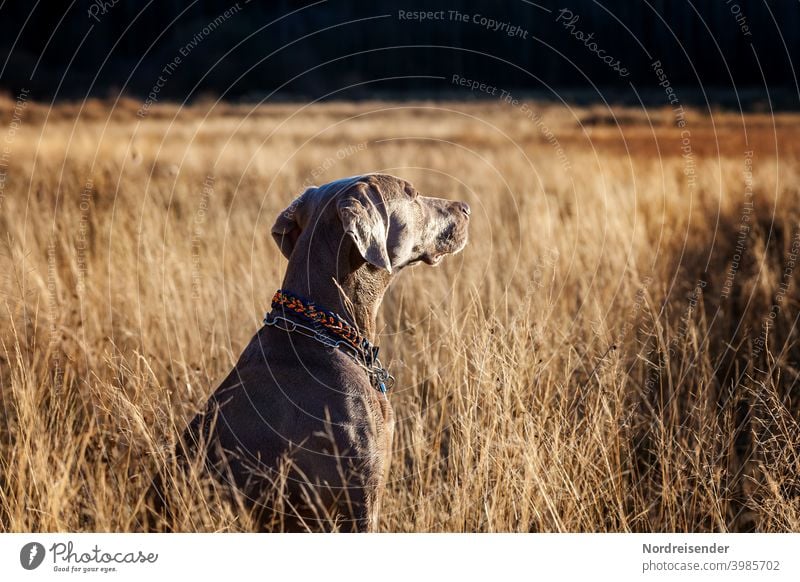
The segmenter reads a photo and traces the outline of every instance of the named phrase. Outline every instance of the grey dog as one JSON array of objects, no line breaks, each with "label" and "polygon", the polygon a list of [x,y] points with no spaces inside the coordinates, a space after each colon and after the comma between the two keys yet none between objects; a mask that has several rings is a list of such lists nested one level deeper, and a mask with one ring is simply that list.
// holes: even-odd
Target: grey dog
[{"label": "grey dog", "polygon": [[[244,501],[263,530],[306,531],[368,531],[376,528],[392,445],[394,416],[385,388],[389,378],[371,343],[376,333],[376,316],[385,292],[395,275],[406,267],[422,262],[435,266],[446,255],[458,252],[466,246],[470,209],[466,203],[421,196],[409,182],[390,175],[368,174],[306,189],[276,220],[271,233],[288,262],[279,302],[243,352],[235,366],[187,428],[178,456],[200,460],[203,470],[230,486]],[[269,496],[280,485],[284,497],[279,511]]]}]

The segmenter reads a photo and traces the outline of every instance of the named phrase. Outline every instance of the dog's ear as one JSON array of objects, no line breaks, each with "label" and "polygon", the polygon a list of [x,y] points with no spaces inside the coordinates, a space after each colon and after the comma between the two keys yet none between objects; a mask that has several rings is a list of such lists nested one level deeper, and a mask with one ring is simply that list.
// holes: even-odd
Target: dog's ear
[{"label": "dog's ear", "polygon": [[283,254],[288,259],[291,255],[304,226],[303,213],[310,192],[316,189],[312,187],[307,189],[299,196],[283,211],[278,216],[271,230],[273,238]]},{"label": "dog's ear", "polygon": [[385,209],[382,197],[368,185],[364,183],[358,183],[343,193],[337,203],[337,210],[344,229],[345,234],[350,236],[363,259],[374,266],[384,269],[390,273],[392,269],[387,248],[388,218],[384,218]]}]

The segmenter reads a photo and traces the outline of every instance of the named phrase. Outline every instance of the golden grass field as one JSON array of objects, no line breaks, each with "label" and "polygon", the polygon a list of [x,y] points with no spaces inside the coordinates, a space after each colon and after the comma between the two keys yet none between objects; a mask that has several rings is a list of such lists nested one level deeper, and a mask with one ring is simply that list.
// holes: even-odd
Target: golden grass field
[{"label": "golden grass field", "polygon": [[[187,108],[157,104],[140,120],[134,100],[48,105],[0,100],[0,274],[0,404],[0,531],[136,531],[151,474],[170,466],[175,440],[259,327],[287,264],[267,232],[276,216],[306,185],[377,170],[410,179],[423,194],[466,200],[473,208],[469,246],[438,268],[417,267],[401,274],[387,295],[379,321],[382,356],[398,380],[391,396],[398,422],[380,530],[410,532],[449,531],[800,531],[800,349],[798,345],[800,218],[800,115],[686,109],[683,129],[670,108],[578,107],[544,103],[450,102],[287,104],[256,107],[202,102]],[[190,531],[247,531],[253,524],[196,483],[175,490],[180,503],[172,528]]]}]

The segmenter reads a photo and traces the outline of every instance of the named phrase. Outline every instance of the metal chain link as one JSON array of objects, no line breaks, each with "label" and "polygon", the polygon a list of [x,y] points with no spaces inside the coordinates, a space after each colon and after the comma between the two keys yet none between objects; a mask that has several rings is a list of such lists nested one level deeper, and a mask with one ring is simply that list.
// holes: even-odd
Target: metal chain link
[{"label": "metal chain link", "polygon": [[[383,366],[379,359],[375,357],[371,366],[366,364],[367,358],[363,351],[344,340],[335,340],[320,331],[284,317],[267,313],[264,320],[264,324],[289,333],[298,333],[315,340],[328,347],[335,348],[345,347],[352,352],[354,361],[367,372],[374,386],[386,396],[386,391],[395,385],[395,378]],[[278,322],[285,322],[285,327],[281,326]]]}]

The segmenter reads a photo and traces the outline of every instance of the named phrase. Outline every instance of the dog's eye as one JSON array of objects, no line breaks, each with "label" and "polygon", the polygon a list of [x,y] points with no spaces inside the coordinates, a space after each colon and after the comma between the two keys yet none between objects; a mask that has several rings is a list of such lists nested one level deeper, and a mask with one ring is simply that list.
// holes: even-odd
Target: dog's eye
[{"label": "dog's eye", "polygon": [[419,195],[418,191],[411,186],[412,185],[407,184],[404,189],[406,193],[412,200],[416,199]]}]

